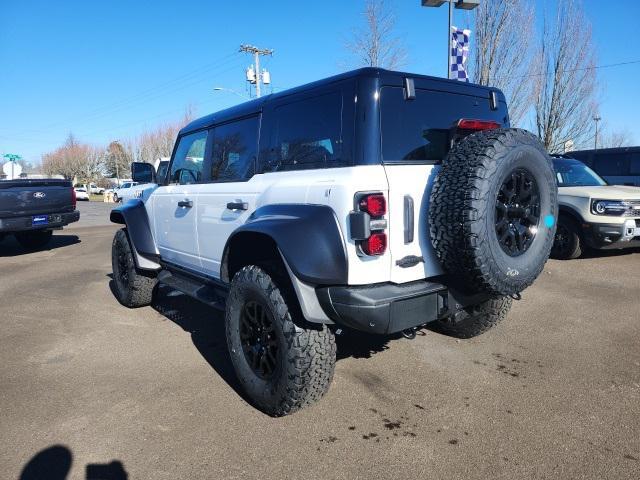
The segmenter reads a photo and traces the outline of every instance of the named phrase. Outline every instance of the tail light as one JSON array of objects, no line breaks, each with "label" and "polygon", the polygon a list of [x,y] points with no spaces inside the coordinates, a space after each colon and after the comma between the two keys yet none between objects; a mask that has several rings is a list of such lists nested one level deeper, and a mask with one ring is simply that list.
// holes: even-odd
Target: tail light
[{"label": "tail light", "polygon": [[356,211],[350,213],[350,220],[351,238],[355,240],[361,254],[369,256],[379,256],[385,253],[387,246],[387,234],[383,231],[387,229],[387,220],[383,217],[387,212],[387,202],[385,196],[381,193],[356,194]]},{"label": "tail light", "polygon": [[72,186],[71,191],[71,198],[73,209],[75,210],[77,203],[77,197],[75,189]]},{"label": "tail light", "polygon": [[367,195],[360,199],[359,206],[361,210],[366,212],[373,217],[379,217],[385,215],[387,207],[385,198],[383,194],[371,194]]},{"label": "tail light", "polygon": [[459,130],[477,131],[488,130],[496,129],[501,127],[501,124],[495,121],[486,120],[468,119],[462,119],[458,121],[457,128]]},{"label": "tail light", "polygon": [[361,242],[361,247],[363,251],[366,255],[373,256],[377,256],[382,255],[386,251],[387,243],[387,237],[386,233],[382,232],[376,232],[371,234],[369,238]]}]

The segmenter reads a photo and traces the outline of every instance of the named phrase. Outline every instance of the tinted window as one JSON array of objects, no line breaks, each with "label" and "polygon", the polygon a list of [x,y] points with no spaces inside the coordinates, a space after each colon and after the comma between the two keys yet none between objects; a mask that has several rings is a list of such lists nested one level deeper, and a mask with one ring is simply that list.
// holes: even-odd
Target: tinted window
[{"label": "tinted window", "polygon": [[327,168],[347,166],[348,162],[343,158],[342,143],[342,101],[341,94],[337,92],[277,107],[275,111],[275,141],[274,148],[267,164],[263,167],[262,171],[293,170]]},{"label": "tinted window", "polygon": [[215,127],[214,134],[213,155],[211,175],[211,181],[233,181],[250,179],[254,173],[258,134],[258,116]]},{"label": "tinted window", "polygon": [[606,185],[606,182],[603,180],[587,166],[580,162],[563,160],[554,160],[554,166],[558,182],[558,186],[564,187],[569,186],[599,186]]},{"label": "tinted window", "polygon": [[169,183],[176,184],[185,184],[198,183],[202,178],[202,169],[207,136],[207,131],[202,131],[181,137],[171,165]]},{"label": "tinted window", "polygon": [[630,159],[630,166],[629,164],[630,171],[630,175],[640,175],[640,152],[636,153],[632,153]]},{"label": "tinted window", "polygon": [[161,161],[158,166],[157,175],[156,175],[158,183],[161,184],[165,182],[166,177],[168,169],[169,163],[168,161]]},{"label": "tinted window", "polygon": [[381,117],[381,133],[382,155],[384,161],[438,161],[443,159],[449,148],[451,127],[463,118],[492,120],[503,123],[504,112],[501,107],[498,111],[491,111],[488,99],[462,95],[416,89],[416,99],[405,100],[403,89],[398,87],[383,87],[381,91],[380,101]]},{"label": "tinted window", "polygon": [[621,176],[628,175],[629,167],[629,163],[627,154],[623,153],[617,154],[595,154],[594,169],[597,173],[603,176]]}]

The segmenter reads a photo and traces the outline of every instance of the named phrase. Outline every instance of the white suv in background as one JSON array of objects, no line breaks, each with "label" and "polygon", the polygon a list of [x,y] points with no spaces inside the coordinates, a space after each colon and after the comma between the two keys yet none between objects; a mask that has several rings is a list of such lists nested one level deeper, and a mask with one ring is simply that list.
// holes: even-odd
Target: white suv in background
[{"label": "white suv in background", "polygon": [[560,214],[552,254],[555,259],[574,259],[579,257],[586,248],[599,249],[621,249],[635,247],[640,247],[640,187],[609,185],[591,169],[578,160],[556,156],[554,163],[558,184]]},{"label": "white suv in background", "polygon": [[115,188],[113,192],[113,199],[115,203],[120,202],[125,203],[130,199],[134,198],[134,192],[133,187],[138,186],[138,182],[133,181],[131,182],[125,182],[120,186]]}]

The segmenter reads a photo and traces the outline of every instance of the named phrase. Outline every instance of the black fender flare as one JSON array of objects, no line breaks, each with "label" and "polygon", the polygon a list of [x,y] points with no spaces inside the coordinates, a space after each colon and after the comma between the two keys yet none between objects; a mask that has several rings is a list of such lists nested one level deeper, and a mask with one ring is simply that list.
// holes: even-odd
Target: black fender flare
[{"label": "black fender flare", "polygon": [[234,244],[234,240],[244,233],[256,233],[268,236],[273,240],[294,275],[303,282],[313,285],[326,285],[347,284],[348,268],[346,247],[335,212],[328,205],[306,204],[273,204],[258,208],[251,214],[246,223],[236,229],[228,239],[224,249],[221,274],[228,277],[228,267],[229,253]]},{"label": "black fender flare", "polygon": [[155,241],[153,237],[147,212],[143,201],[137,199],[133,199],[122,205],[113,209],[110,214],[110,221],[117,224],[122,224],[126,226],[129,240],[133,248],[137,254],[135,258],[137,266],[142,269],[153,270],[157,270],[161,267],[158,262],[160,257]]}]

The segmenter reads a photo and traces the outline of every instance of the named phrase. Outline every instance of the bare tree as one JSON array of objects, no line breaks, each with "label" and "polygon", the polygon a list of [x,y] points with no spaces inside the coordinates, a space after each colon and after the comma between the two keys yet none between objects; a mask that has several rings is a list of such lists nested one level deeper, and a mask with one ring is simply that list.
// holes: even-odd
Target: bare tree
[{"label": "bare tree", "polygon": [[545,18],[541,44],[535,58],[536,70],[535,75],[534,102],[537,133],[549,152],[561,152],[565,143],[571,141],[578,147],[583,146],[589,137],[591,126],[590,118],[596,109],[595,95],[596,87],[595,56],[591,32],[591,26],[584,14],[579,0],[566,0],[558,3],[555,21],[551,26]]},{"label": "bare tree", "polygon": [[101,175],[102,169],[101,159],[97,149],[87,144],[82,143],[77,140],[73,134],[69,134],[64,144],[52,152],[44,154],[42,160],[42,172],[48,175],[62,175],[66,178],[71,180],[86,181],[93,181]]},{"label": "bare tree", "polygon": [[612,148],[632,146],[633,142],[631,133],[627,130],[610,131],[606,128],[598,140],[598,148]]},{"label": "bare tree", "polygon": [[407,52],[400,38],[394,34],[396,20],[393,12],[383,0],[366,0],[365,7],[363,14],[366,23],[353,31],[350,39],[345,42],[345,47],[351,54],[356,65],[361,66],[381,67],[393,70],[406,64]]},{"label": "bare tree", "polygon": [[531,54],[535,20],[533,3],[525,0],[483,0],[476,10],[475,25],[471,42],[471,72],[474,83],[500,88],[505,94],[509,107],[511,124],[518,125],[530,107],[532,86],[531,71]]},{"label": "bare tree", "polygon": [[154,163],[157,159],[171,156],[174,144],[180,129],[193,120],[194,116],[194,108],[188,107],[180,120],[173,122],[163,124],[152,130],[143,132],[140,136],[128,142],[125,142],[126,147],[130,152],[132,157],[139,161],[150,163]]}]

